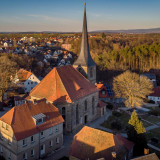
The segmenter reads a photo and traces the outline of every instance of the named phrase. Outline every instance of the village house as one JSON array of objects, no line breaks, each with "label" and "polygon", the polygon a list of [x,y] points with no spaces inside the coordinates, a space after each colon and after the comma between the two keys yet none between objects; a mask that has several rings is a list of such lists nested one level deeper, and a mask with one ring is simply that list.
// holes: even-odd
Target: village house
[{"label": "village house", "polygon": [[15,78],[14,79],[14,84],[15,82],[18,86],[19,87],[23,88],[25,93],[27,93],[31,91],[40,81],[32,72],[22,69],[20,69],[16,74]]},{"label": "village house", "polygon": [[146,155],[136,158],[130,160],[159,160],[158,156],[154,153]]},{"label": "village house", "polygon": [[55,67],[29,94],[29,99],[32,101],[42,99],[42,98],[46,98],[49,102],[53,103],[56,107],[58,107],[65,121],[64,126],[64,130],[67,132],[72,132],[72,131],[97,118],[98,95],[98,89],[74,68],[70,65],[66,66]]},{"label": "village house", "polygon": [[148,97],[148,99],[154,101],[156,105],[157,104],[160,104],[160,87],[159,86],[155,88],[153,88],[153,93],[151,93]]},{"label": "village house", "polygon": [[87,160],[85,159],[94,160],[102,159],[107,160],[111,160],[115,159],[120,160],[128,160],[132,157],[133,151],[134,143],[124,138],[120,135],[116,134],[116,135],[86,126],[82,128],[81,131],[76,134],[73,139],[69,154],[69,159],[72,160]]},{"label": "village house", "polygon": [[0,155],[6,159],[15,160],[30,160],[39,159],[44,156],[61,147],[63,143],[63,119],[58,110],[54,105],[44,99],[40,101],[32,103],[33,102],[23,104],[23,105],[13,107],[13,108],[0,118]]}]

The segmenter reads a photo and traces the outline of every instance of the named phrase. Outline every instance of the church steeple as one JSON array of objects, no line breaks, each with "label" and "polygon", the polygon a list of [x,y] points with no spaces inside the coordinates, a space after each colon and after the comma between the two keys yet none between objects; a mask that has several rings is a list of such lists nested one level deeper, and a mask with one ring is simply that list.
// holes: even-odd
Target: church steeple
[{"label": "church steeple", "polygon": [[96,81],[96,65],[92,58],[90,54],[88,39],[87,23],[86,8],[86,4],[85,2],[84,9],[84,15],[83,22],[82,39],[81,44],[80,53],[77,59],[73,65],[73,66],[77,68],[78,71],[79,69],[79,73],[80,72],[93,83],[97,82]]},{"label": "church steeple", "polygon": [[81,47],[79,56],[77,60],[74,64],[74,65],[89,66],[94,66],[96,65],[91,57],[89,48],[88,37],[87,24],[86,9],[86,2],[84,5],[84,12],[83,27],[82,36]]}]

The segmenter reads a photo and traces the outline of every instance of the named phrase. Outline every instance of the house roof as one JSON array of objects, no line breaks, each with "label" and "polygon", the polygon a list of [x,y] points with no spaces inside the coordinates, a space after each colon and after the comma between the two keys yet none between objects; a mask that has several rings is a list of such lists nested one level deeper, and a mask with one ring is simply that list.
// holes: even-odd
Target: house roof
[{"label": "house roof", "polygon": [[155,153],[154,153],[147,155],[136,158],[132,159],[133,160],[159,160],[159,159]]},{"label": "house roof", "polygon": [[[39,132],[47,129],[54,126],[59,124],[63,122],[64,121],[59,111],[54,105],[49,103],[45,100],[43,99],[34,104],[32,102],[20,105],[15,107],[10,110],[4,115],[0,118],[0,120],[6,123],[11,126],[16,139],[19,140],[23,139]],[[33,119],[33,115],[34,116],[41,113],[45,115],[45,123],[41,124],[37,126],[36,125]]]},{"label": "house roof", "polygon": [[98,102],[98,106],[99,108],[103,108],[104,107],[108,105],[104,102],[100,100]]},{"label": "house roof", "polygon": [[49,101],[57,103],[70,103],[80,98],[98,91],[98,89],[88,80],[80,73],[70,65],[66,66],[62,66],[54,68],[35,88],[30,92],[30,96],[32,97],[39,98],[45,98]]},{"label": "house roof", "polygon": [[160,97],[160,87],[155,87],[157,88],[153,88],[153,93],[152,93],[148,96]]},{"label": "house roof", "polygon": [[85,126],[86,127],[83,127],[81,131],[75,135],[70,149],[70,156],[72,156],[82,160],[88,159],[93,160],[97,159],[102,158],[109,160],[112,160],[112,156],[111,154],[112,152],[116,152],[117,156],[117,159],[120,159],[124,157],[128,150],[123,141],[116,135],[96,129]]},{"label": "house roof", "polygon": [[29,71],[22,69],[20,69],[17,74],[18,75],[18,79],[21,81],[25,81],[30,77],[32,73]]}]

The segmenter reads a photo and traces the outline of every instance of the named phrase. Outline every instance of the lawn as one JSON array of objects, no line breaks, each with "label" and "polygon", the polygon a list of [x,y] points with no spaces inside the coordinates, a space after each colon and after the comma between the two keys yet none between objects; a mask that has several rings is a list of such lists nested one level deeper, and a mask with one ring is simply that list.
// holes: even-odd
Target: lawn
[{"label": "lawn", "polygon": [[[156,129],[151,130],[147,132],[148,140],[149,140],[154,137],[158,138],[160,141],[160,128],[156,128]],[[154,145],[160,148],[160,144],[152,144]]]},{"label": "lawn", "polygon": [[107,119],[108,120],[103,123],[100,125],[106,128],[112,129],[111,126],[111,122],[115,120],[115,119],[119,119],[121,121],[122,125],[122,129],[125,129],[128,124],[129,118],[130,120],[130,115],[126,113],[122,113],[121,115],[117,117],[117,116],[112,115]]},{"label": "lawn", "polygon": [[156,123],[160,122],[160,118],[156,117],[158,116],[148,115],[144,115],[142,116],[138,116],[141,118],[145,120],[155,124]]},{"label": "lawn", "polygon": [[[122,125],[122,130],[126,130],[125,129],[128,124],[129,118],[130,120],[130,115],[124,112],[123,114],[122,112],[120,116],[116,116],[112,115],[108,118],[109,119],[100,125],[106,128],[112,129],[111,126],[112,121],[116,120],[114,119],[119,119],[121,121]],[[145,128],[150,126],[153,125],[144,121],[142,121]]]}]

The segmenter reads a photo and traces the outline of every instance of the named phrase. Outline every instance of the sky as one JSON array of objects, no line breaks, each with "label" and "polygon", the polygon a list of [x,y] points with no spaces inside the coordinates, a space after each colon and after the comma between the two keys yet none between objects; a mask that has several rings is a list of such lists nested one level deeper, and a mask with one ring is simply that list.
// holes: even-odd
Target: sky
[{"label": "sky", "polygon": [[[85,0],[0,0],[0,32],[16,32],[35,31],[39,32],[44,31],[69,32],[80,32],[82,29],[83,18],[84,4]],[[87,6],[87,13],[88,29],[89,31],[102,30],[108,30],[131,29],[137,29],[160,28],[160,0],[86,0]]]}]

